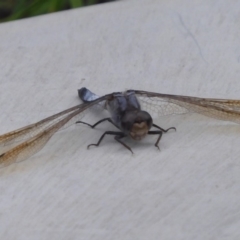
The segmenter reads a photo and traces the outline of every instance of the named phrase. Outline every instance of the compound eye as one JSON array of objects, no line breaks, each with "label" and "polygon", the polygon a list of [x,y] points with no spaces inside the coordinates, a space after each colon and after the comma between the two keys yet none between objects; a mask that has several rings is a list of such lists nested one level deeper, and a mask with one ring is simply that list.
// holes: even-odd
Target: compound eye
[{"label": "compound eye", "polygon": [[136,117],[136,113],[133,111],[129,111],[125,113],[122,119],[122,126],[125,130],[130,131],[132,127],[134,122],[135,122]]},{"label": "compound eye", "polygon": [[122,127],[126,130],[130,131],[132,127],[133,123],[129,121],[123,121],[122,123]]},{"label": "compound eye", "polygon": [[152,122],[152,118],[148,112],[144,111],[140,111],[138,115],[138,117],[137,117],[135,122],[138,123],[140,123],[145,122],[150,130],[150,128],[151,128],[153,120]]}]

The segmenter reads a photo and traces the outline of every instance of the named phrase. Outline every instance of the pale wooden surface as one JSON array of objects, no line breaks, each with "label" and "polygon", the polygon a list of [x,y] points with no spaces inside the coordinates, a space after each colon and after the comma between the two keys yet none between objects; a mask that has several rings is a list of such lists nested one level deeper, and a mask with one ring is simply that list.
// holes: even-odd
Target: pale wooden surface
[{"label": "pale wooden surface", "polygon": [[[161,239],[168,240],[177,239],[192,240],[239,239],[240,235],[240,147],[240,126],[222,122],[195,115],[182,115],[155,119],[156,123],[166,128],[172,126],[177,127],[177,131],[164,135],[161,144],[161,152],[157,151],[153,145],[155,138],[151,137],[140,143],[128,142],[134,152],[133,156],[110,138],[105,139],[99,148],[87,150],[86,146],[90,143],[95,142],[104,130],[109,129],[109,124],[104,124],[94,131],[84,126],[73,126],[57,134],[42,151],[28,160],[0,170],[0,239],[102,239],[106,240],[119,239]],[[1,105],[0,134],[34,122],[78,103],[77,89],[85,86],[100,94],[129,89],[141,89],[167,93],[208,97],[240,99],[240,1],[200,0],[196,1],[186,0],[181,1],[127,0],[13,22],[0,24],[0,101]],[[101,113],[94,117],[88,118],[92,123],[101,118]]]}]

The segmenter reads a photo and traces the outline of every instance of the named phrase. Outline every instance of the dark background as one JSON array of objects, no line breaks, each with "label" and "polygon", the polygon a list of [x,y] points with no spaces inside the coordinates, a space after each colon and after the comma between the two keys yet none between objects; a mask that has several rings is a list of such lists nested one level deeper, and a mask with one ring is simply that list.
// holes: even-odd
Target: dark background
[{"label": "dark background", "polygon": [[24,18],[36,16],[38,15],[50,13],[69,9],[97,4],[114,1],[116,0],[0,0],[0,22],[4,22]]}]

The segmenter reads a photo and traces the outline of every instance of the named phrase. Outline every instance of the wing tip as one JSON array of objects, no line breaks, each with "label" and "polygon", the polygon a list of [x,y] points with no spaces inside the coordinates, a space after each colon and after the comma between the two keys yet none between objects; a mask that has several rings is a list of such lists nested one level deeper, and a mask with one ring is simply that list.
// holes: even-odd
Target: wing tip
[{"label": "wing tip", "polygon": [[[6,162],[4,158],[5,154],[6,153],[4,153],[0,155],[0,169],[5,167],[9,165],[10,164]],[[3,158],[3,159],[2,160],[2,158]]]}]

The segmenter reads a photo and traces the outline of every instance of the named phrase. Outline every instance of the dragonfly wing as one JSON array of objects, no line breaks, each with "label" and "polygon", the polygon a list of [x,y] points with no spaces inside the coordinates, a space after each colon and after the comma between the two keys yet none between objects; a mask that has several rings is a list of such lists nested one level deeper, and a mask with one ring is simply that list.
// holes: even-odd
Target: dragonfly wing
[{"label": "dragonfly wing", "polygon": [[[0,168],[5,167],[13,163],[22,161],[28,158],[36,153],[41,150],[53,135],[58,131],[67,125],[72,123],[76,121],[76,117],[77,117],[81,114],[87,109],[102,101],[107,99],[111,94],[102,97],[92,102],[88,103],[84,103],[74,107],[66,110],[60,113],[58,117],[54,117],[58,114],[52,116],[47,119],[41,120],[49,123],[45,124],[41,131],[37,128],[37,133],[31,137],[27,140],[21,143],[0,155]],[[34,125],[35,124],[31,125],[32,131],[28,130],[28,126],[19,130],[14,131],[8,134],[12,134],[19,131],[20,133],[26,129],[31,132],[35,129]],[[29,132],[25,133],[29,135]],[[38,122],[39,123],[42,121]],[[6,135],[9,133],[5,134]]]},{"label": "dragonfly wing", "polygon": [[50,138],[72,118],[81,112],[81,110],[75,110],[75,111],[69,114],[62,119],[56,123],[49,127],[48,127],[41,132],[36,135],[28,140],[20,144],[6,152],[1,155],[0,156],[0,167],[5,167],[13,163],[22,161],[31,156],[43,148]]},{"label": "dragonfly wing", "polygon": [[135,93],[147,111],[151,112],[156,113],[160,116],[172,114],[179,114],[183,113],[194,112],[210,117],[222,120],[235,122],[240,124],[240,100],[217,99],[205,98],[201,98],[186,96],[172,95],[157,93],[142,91],[135,91]]},{"label": "dragonfly wing", "polygon": [[59,119],[63,118],[68,114],[78,109],[81,105],[81,104],[76,106],[65,110],[59,113],[55,114],[40,121],[29,125],[24,127],[10,132],[2,135],[0,135],[0,145],[9,145],[14,142],[17,141],[19,141],[32,137],[42,131],[43,129],[52,125],[59,121]]}]

